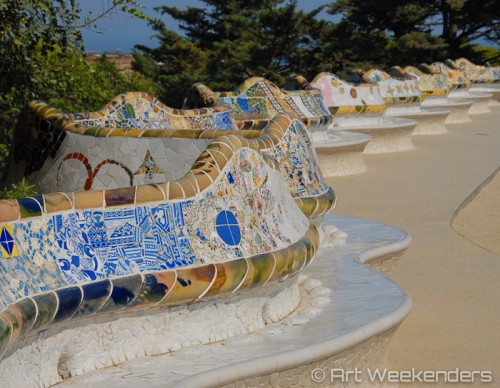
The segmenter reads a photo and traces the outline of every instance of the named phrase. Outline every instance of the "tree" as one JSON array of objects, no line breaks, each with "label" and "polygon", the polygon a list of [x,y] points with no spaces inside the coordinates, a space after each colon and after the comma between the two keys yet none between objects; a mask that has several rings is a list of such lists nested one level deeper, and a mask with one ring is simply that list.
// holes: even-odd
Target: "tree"
[{"label": "tree", "polygon": [[354,52],[353,60],[357,62],[370,61],[377,66],[386,67],[398,63],[402,64],[409,63],[414,64],[437,57],[445,47],[443,39],[431,35],[431,29],[427,22],[432,15],[432,10],[429,6],[429,0],[390,0],[380,3],[361,0],[339,0],[329,6],[328,13],[343,16],[339,24],[344,34],[350,34],[361,49]]},{"label": "tree", "polygon": [[[498,43],[500,22],[500,2],[493,0],[478,1],[472,0],[392,0],[381,2],[371,2],[364,0],[339,0],[329,6],[328,12],[343,16],[339,25],[343,25],[342,31],[350,33],[354,40],[362,35],[369,43],[371,39],[376,47],[382,37],[385,41],[385,48],[378,62],[383,65],[414,63],[432,60],[443,60],[451,57],[468,56],[472,59],[481,60],[473,51],[474,41],[481,38]],[[368,49],[369,56],[374,52]],[[357,54],[355,58],[363,58]]]},{"label": "tree", "polygon": [[[78,96],[83,96],[89,85],[81,83],[77,86],[82,90],[70,97],[66,97],[78,81],[83,81],[86,76],[89,81],[93,79],[91,72],[96,70],[84,64],[83,44],[80,29],[85,28],[95,28],[98,19],[116,13],[126,13],[138,18],[145,18],[138,4],[132,0],[103,0],[101,12],[94,15],[81,16],[81,11],[77,0],[0,0],[0,169],[2,168],[16,119],[23,105],[31,99],[43,99],[54,102],[62,110],[77,106],[81,109],[85,109],[82,105],[86,100]],[[106,103],[103,93],[95,95],[103,97],[99,105]]]},{"label": "tree", "polygon": [[184,91],[195,82],[208,82],[215,90],[231,90],[245,79],[252,76],[262,76],[280,83],[293,71],[301,71],[296,66],[308,66],[311,62],[308,57],[311,51],[316,48],[316,37],[324,25],[325,21],[318,21],[316,17],[322,8],[310,12],[298,11],[296,0],[205,0],[206,8],[189,7],[183,10],[173,7],[162,6],[157,9],[163,14],[168,14],[178,21],[180,28],[185,32],[185,38],[166,28],[165,24],[157,19],[151,23],[160,41],[160,47],[154,49],[138,45],[135,54],[136,68],[155,79],[164,89],[161,99],[174,106],[179,106]]},{"label": "tree", "polygon": [[439,20],[436,22],[442,26],[441,37],[446,41],[450,55],[454,58],[464,55],[474,55],[472,50],[471,43],[478,39],[483,39],[497,44],[500,40],[500,3],[496,0],[483,0],[479,1],[469,0],[442,0],[431,2],[432,9]]}]

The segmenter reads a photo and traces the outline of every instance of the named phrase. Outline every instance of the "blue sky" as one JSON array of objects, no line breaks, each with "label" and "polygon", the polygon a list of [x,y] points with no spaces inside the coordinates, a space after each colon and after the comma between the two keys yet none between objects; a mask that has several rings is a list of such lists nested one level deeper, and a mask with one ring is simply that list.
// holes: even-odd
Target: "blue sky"
[{"label": "blue sky", "polygon": [[[100,20],[98,24],[101,34],[90,30],[84,30],[83,35],[86,52],[119,51],[122,53],[129,53],[135,44],[142,44],[153,47],[157,45],[156,41],[151,37],[154,33],[149,27],[147,22],[131,18],[124,15],[114,15]],[[171,18],[167,16],[162,16],[153,8],[163,5],[174,6],[182,9],[188,6],[203,7],[204,3],[197,0],[138,0],[138,2],[144,6],[144,12],[148,15],[155,18],[160,18],[166,22],[168,27],[178,31],[176,22]],[[103,4],[108,2],[104,0],[81,0],[80,5],[82,9],[82,15],[87,15],[90,11],[94,15],[99,14]],[[308,11],[332,2],[332,0],[299,0],[298,3],[300,8]],[[333,17],[325,13],[322,16],[326,19]]]}]

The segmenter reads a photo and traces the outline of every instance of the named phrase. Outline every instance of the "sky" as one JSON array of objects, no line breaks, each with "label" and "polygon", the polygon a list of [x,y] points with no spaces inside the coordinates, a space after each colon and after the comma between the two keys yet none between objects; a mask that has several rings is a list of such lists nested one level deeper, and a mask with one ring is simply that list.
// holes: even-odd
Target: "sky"
[{"label": "sky", "polygon": [[[153,38],[154,32],[148,25],[146,21],[132,18],[125,15],[112,15],[100,20],[98,23],[100,33],[90,30],[83,30],[83,34],[85,49],[88,52],[118,51],[124,54],[129,53],[136,43],[152,47],[157,46],[157,41]],[[161,15],[153,9],[162,5],[174,6],[183,9],[188,6],[203,7],[204,3],[197,0],[138,0],[138,2],[144,6],[143,12],[149,16],[155,18],[160,18],[166,22],[168,28],[178,31],[177,23],[170,17],[166,15]],[[82,9],[82,15],[87,15],[90,11],[94,15],[100,14],[103,4],[109,3],[107,0],[81,0],[80,5]],[[298,4],[301,9],[309,11],[318,7],[324,4],[331,3],[333,0],[299,0]],[[321,16],[326,19],[333,18],[324,11]]]}]

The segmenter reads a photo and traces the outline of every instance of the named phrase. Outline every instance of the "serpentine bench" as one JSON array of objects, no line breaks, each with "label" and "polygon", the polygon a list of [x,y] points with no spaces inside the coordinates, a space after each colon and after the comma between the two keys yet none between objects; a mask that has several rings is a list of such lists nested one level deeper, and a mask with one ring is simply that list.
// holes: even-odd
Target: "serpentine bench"
[{"label": "serpentine bench", "polygon": [[387,108],[385,101],[380,94],[376,84],[369,84],[355,85],[342,81],[332,73],[319,73],[310,84],[303,76],[297,75],[290,78],[284,88],[290,90],[308,90],[319,89],[323,95],[323,99],[334,120],[325,132],[315,131],[313,137],[318,156],[323,173],[328,176],[337,176],[363,172],[366,168],[361,152],[368,153],[395,152],[409,148],[408,141],[411,145],[410,135],[416,123],[412,120],[382,118],[382,114]]},{"label": "serpentine bench", "polygon": [[313,132],[327,127],[333,119],[324,105],[321,93],[317,90],[291,91],[283,90],[271,82],[261,77],[253,77],[248,79],[234,91],[215,92],[205,85],[199,83],[194,85],[188,90],[185,102],[185,107],[192,108],[213,107],[219,105],[224,105],[230,109],[239,129],[263,129],[276,114],[282,112],[293,113],[303,121]]},{"label": "serpentine bench", "polygon": [[[441,73],[426,74],[417,68],[412,66],[408,66],[404,68],[404,72],[418,78],[420,88],[425,97],[424,101],[419,105],[423,108],[438,107],[448,109],[452,112],[446,117],[445,123],[448,124],[471,122],[468,111],[474,101],[470,100],[452,100],[448,99],[449,94],[451,91],[451,86],[446,75]],[[399,70],[398,66],[394,68]]]},{"label": "serpentine bench", "polygon": [[[297,307],[297,274],[311,262],[318,246],[318,231],[305,215],[318,219],[334,206],[333,191],[326,186],[323,194],[317,192],[304,171],[297,177],[291,161],[284,160],[283,143],[292,126],[303,129],[303,124],[281,113],[255,140],[236,135],[218,136],[198,157],[186,175],[175,181],[113,189],[55,193],[0,201],[0,291],[0,349],[2,381],[16,382],[17,386],[28,377],[43,386],[59,382],[58,365],[72,361],[76,363],[72,376],[117,363],[111,354],[104,363],[94,363],[94,354],[117,351],[131,359],[141,356],[130,343],[148,338],[154,343],[155,333],[142,324],[150,316],[164,323],[166,314],[191,314],[191,320],[178,322],[167,330],[171,336],[185,335],[185,327],[194,339],[200,335],[200,326],[205,332],[221,327],[226,336],[247,330],[262,321],[277,321]],[[191,309],[188,304],[227,296],[227,313],[236,318],[203,325],[207,304]],[[113,328],[104,345],[96,340],[95,326]],[[90,333],[83,337],[65,336],[65,329],[78,328],[77,332],[85,334],[90,326]],[[22,351],[32,343],[44,351],[39,353],[29,350],[27,359]],[[305,157],[296,146],[294,157],[306,164]],[[9,364],[21,361],[25,368],[10,368]],[[316,194],[307,198],[301,190]],[[294,187],[289,186],[285,177],[294,181]],[[207,338],[209,342],[219,339],[218,335]],[[289,194],[295,190],[295,199]]]},{"label": "serpentine bench", "polygon": [[[179,178],[187,173],[197,158],[217,136],[236,134],[249,139],[259,139],[263,152],[279,161],[280,167],[294,197],[305,202],[314,197],[310,210],[314,211],[317,201],[326,206],[334,200],[331,190],[325,182],[318,164],[310,133],[304,124],[285,113],[275,116],[264,130],[239,130],[227,107],[205,108],[196,110],[178,111],[176,127],[172,128],[173,121],[153,122],[150,110],[158,117],[163,117],[162,104],[154,98],[141,93],[127,93],[116,98],[101,111],[81,114],[63,114],[43,102],[33,102],[22,112],[15,133],[8,168],[10,174],[7,180],[13,181],[27,175],[37,186],[40,192],[118,188],[147,183],[158,183]],[[191,129],[178,129],[184,126]]]},{"label": "serpentine bench", "polygon": [[500,84],[500,66],[494,67],[490,67],[480,66],[473,63],[465,58],[459,58],[454,61],[450,59],[445,62],[448,66],[448,63],[453,68],[457,68],[463,71],[470,80],[474,83],[480,84],[484,83],[489,84]]},{"label": "serpentine bench", "polygon": [[460,58],[454,61],[449,59],[444,63],[450,67],[449,68],[462,70],[472,83],[471,92],[490,93],[493,95],[489,105],[500,105],[500,67],[485,67],[476,65],[464,58]]},{"label": "serpentine bench", "polygon": [[372,69],[365,72],[361,71],[360,75],[364,82],[374,82],[378,83],[381,95],[384,97],[388,105],[388,109],[383,115],[387,117],[401,117],[416,120],[417,123],[412,133],[414,135],[437,134],[446,133],[447,131],[444,121],[451,111],[441,108],[435,108],[421,109],[420,105],[424,99],[424,95],[420,89],[418,79],[401,71],[396,71],[392,68],[392,75],[386,72],[378,69]]},{"label": "serpentine bench", "polygon": [[[67,380],[60,383],[61,388],[69,387],[82,388],[93,386],[195,388],[210,387],[290,387],[337,386],[341,379],[332,378],[332,371],[360,371],[361,386],[371,386],[367,370],[384,370],[388,368],[387,356],[391,341],[398,327],[411,310],[411,300],[404,290],[386,277],[411,240],[404,231],[369,221],[329,215],[325,221],[347,231],[349,236],[348,242],[333,249],[320,249],[313,263],[306,268],[299,280],[299,285],[303,298],[295,311],[281,321],[263,326],[250,335],[238,335],[213,344],[194,343],[188,348],[164,355],[149,355],[112,367],[74,377],[68,372],[74,370],[75,360],[62,361],[60,369]],[[105,361],[108,356],[104,351],[95,358]],[[147,349],[151,346],[147,338],[140,346]],[[379,386],[387,385],[386,378],[381,380]]]},{"label": "serpentine bench", "polygon": [[460,99],[461,100],[465,99],[474,101],[473,105],[469,108],[468,114],[478,114],[490,112],[488,106],[489,100],[492,96],[491,94],[475,92],[471,91],[472,83],[461,70],[452,69],[441,62],[435,62],[430,65],[423,64],[418,67],[425,72],[430,74],[437,73],[441,73],[447,76],[451,85],[451,91],[448,98],[452,100]]}]

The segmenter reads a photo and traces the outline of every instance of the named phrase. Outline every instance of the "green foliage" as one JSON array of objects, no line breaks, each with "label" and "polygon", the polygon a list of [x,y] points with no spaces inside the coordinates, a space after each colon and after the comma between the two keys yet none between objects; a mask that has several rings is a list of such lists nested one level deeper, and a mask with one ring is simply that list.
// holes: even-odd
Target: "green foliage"
[{"label": "green foliage", "polygon": [[22,198],[36,196],[37,192],[35,186],[30,184],[24,176],[18,184],[13,184],[9,187],[7,187],[0,191],[0,199],[18,198]]},{"label": "green foliage", "polygon": [[185,10],[164,6],[157,9],[163,14],[167,14],[179,21],[180,28],[185,31],[186,37],[182,37],[174,32],[169,30],[161,20],[155,20],[151,24],[160,40],[160,46],[154,49],[138,45],[135,55],[135,68],[152,78],[163,87],[159,97],[169,105],[181,106],[184,91],[196,82],[204,82],[216,90],[231,90],[245,79],[252,76],[262,76],[279,83],[284,81],[290,72],[299,70],[296,65],[307,67],[314,62],[309,56],[316,45],[316,34],[320,33],[325,23],[315,18],[322,8],[307,13],[297,10],[297,1],[271,0],[207,0],[204,8],[189,7]]},{"label": "green foliage", "polygon": [[364,0],[339,0],[329,6],[328,12],[342,17],[340,23],[345,34],[363,34],[367,41],[373,40],[372,50],[369,43],[364,57],[361,53],[356,53],[350,58],[354,63],[367,58],[376,57],[375,51],[379,49],[377,34],[385,33],[386,51],[382,53],[382,65],[399,64],[414,64],[431,59],[433,61],[466,56],[483,63],[484,59],[474,54],[472,41],[482,38],[498,44],[500,37],[500,3],[496,0],[477,1],[473,0],[389,0],[382,2],[372,2]]},{"label": "green foliage", "polygon": [[474,58],[477,56],[492,66],[500,66],[500,49],[498,48],[487,47],[478,45],[474,45],[472,49],[474,53]]},{"label": "green foliage", "polygon": [[106,62],[95,65],[88,64],[84,58],[80,28],[96,28],[99,19],[118,13],[123,13],[145,19],[139,4],[132,0],[116,0],[103,2],[103,8],[100,13],[83,17],[77,0],[0,0],[0,169],[4,168],[7,151],[14,126],[21,108],[30,100],[39,99],[47,101],[63,111],[76,111],[100,108],[111,98],[120,93],[132,89],[145,91],[154,94],[154,85],[142,75],[134,72],[120,73],[113,64]]},{"label": "green foliage", "polygon": [[38,92],[38,98],[66,112],[76,112],[84,110],[88,111],[100,109],[103,105],[117,95],[127,91],[139,90],[155,95],[155,89],[153,83],[135,71],[121,72],[117,69],[115,64],[105,59],[96,64],[92,64],[86,61],[83,55],[78,50],[70,50],[62,51],[60,47],[56,45],[49,51],[45,50],[43,55],[41,51],[35,56],[36,62],[34,69]]}]

